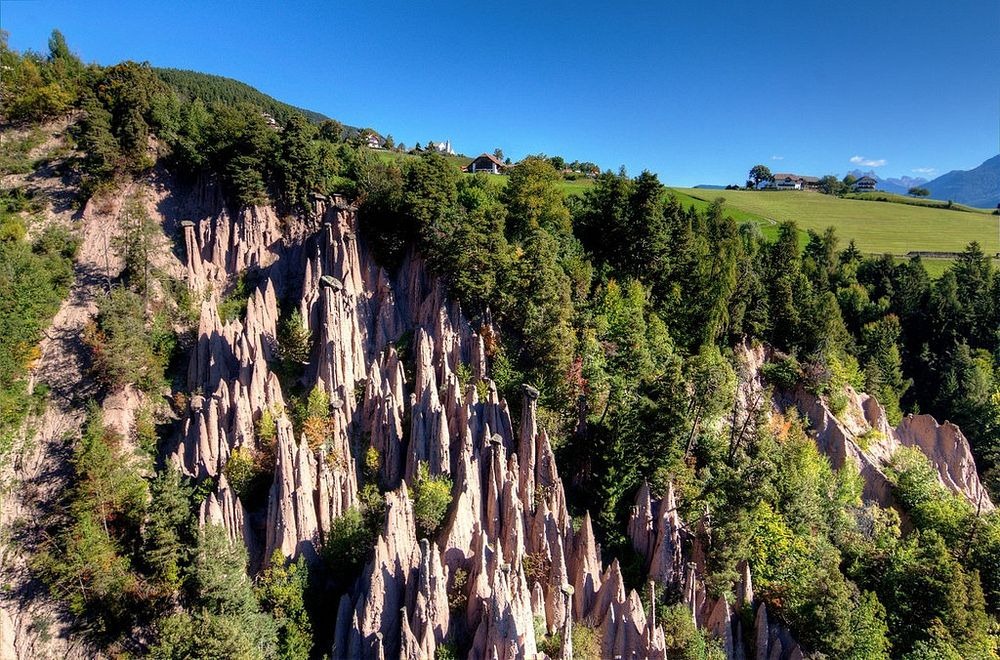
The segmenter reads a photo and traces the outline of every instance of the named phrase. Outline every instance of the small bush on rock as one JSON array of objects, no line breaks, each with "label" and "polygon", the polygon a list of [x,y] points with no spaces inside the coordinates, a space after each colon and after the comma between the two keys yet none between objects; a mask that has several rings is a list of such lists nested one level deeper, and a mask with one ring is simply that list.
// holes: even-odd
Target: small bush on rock
[{"label": "small bush on rock", "polygon": [[418,535],[429,537],[433,535],[439,527],[451,502],[452,481],[443,475],[431,476],[425,463],[421,463],[418,469],[418,478],[413,488],[414,513]]}]

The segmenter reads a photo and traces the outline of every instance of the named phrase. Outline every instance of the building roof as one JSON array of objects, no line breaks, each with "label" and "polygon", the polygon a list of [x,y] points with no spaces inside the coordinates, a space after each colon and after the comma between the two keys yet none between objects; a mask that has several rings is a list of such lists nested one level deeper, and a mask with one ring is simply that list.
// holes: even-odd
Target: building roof
[{"label": "building roof", "polygon": [[503,168],[507,167],[504,163],[491,154],[484,153],[472,160],[464,169],[468,170],[471,165],[481,159],[485,158],[492,162],[499,168]]},{"label": "building roof", "polygon": [[808,176],[789,173],[777,173],[773,174],[775,181],[790,179],[807,183],[818,183],[820,178],[816,177]]},{"label": "building roof", "polygon": [[475,158],[473,162],[482,158],[486,158],[497,165],[502,167],[505,166],[504,163],[494,156],[493,154],[484,153],[479,156]]}]

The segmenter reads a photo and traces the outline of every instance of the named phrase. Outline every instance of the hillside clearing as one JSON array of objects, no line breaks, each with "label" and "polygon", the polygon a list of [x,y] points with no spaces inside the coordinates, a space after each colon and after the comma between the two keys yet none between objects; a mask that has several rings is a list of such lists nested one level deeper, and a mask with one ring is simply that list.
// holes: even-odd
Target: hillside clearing
[{"label": "hillside clearing", "polygon": [[[689,189],[679,188],[674,191],[682,201],[689,199],[706,204],[717,198],[724,198],[726,211],[735,217],[767,223],[763,228],[772,223],[794,221],[800,229],[820,232],[833,225],[843,246],[852,238],[862,252],[870,254],[889,253],[903,258],[911,251],[961,252],[971,241],[978,241],[986,254],[1000,253],[1000,217],[982,213],[855,199],[845,199],[812,192],[765,192]],[[924,259],[927,263],[934,261],[949,262],[947,259]]]}]

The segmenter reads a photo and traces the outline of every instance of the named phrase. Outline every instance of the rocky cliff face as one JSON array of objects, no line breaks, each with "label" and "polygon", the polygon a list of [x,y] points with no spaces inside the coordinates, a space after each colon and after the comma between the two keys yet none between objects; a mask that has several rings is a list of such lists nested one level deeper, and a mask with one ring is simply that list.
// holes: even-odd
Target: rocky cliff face
[{"label": "rocky cliff face", "polygon": [[847,404],[839,414],[834,414],[825,400],[798,387],[794,392],[775,392],[770,401],[764,401],[760,394],[765,388],[759,371],[770,355],[765,346],[751,347],[743,345],[736,352],[746,374],[737,399],[779,411],[796,410],[806,421],[819,447],[829,458],[834,468],[839,468],[849,460],[858,468],[864,481],[863,498],[886,507],[893,504],[891,488],[884,471],[896,449],[902,446],[917,447],[929,458],[937,470],[940,482],[953,492],[964,496],[984,511],[992,511],[994,506],[977,473],[969,442],[957,426],[947,421],[940,425],[931,415],[907,415],[895,429],[888,422],[884,409],[875,398],[846,386]]},{"label": "rocky cliff face", "polygon": [[[252,210],[230,219],[224,212],[182,223],[189,284],[211,294],[203,305],[187,381],[193,395],[173,459],[187,474],[219,477],[217,490],[204,502],[200,520],[225,526],[232,541],[246,544],[255,568],[276,550],[287,557],[316,558],[334,519],[358,502],[360,456],[370,447],[378,450],[380,480],[389,486],[385,520],[371,559],[352,591],[340,600],[332,653],[336,658],[433,657],[436,648],[459,634],[471,641],[470,658],[536,657],[536,630],[562,633],[564,657],[571,657],[572,626],[581,624],[599,631],[603,657],[665,657],[664,634],[635,591],[627,592],[617,560],[605,565],[587,514],[577,528],[571,522],[549,439],[536,420],[537,391],[524,387],[519,428],[487,375],[484,339],[412,254],[393,277],[377,265],[357,237],[355,210],[338,200],[318,200],[312,220],[289,233],[269,209]],[[976,474],[966,440],[954,425],[940,426],[925,416],[909,418],[893,430],[875,399],[851,392],[847,413],[835,417],[823,401],[801,391],[767,400],[760,372],[766,351],[742,347],[743,372],[733,423],[748,426],[756,409],[801,410],[835,467],[854,460],[865,478],[865,498],[890,505],[892,495],[882,470],[899,445],[917,445],[935,461],[944,484],[992,508]],[[678,515],[673,489],[656,502],[645,487],[638,494],[628,532],[653,581],[681,592],[695,623],[721,640],[729,658],[798,658],[803,654],[786,629],[769,620],[766,606],[753,596],[751,567],[744,565],[735,603],[707,598],[703,582],[705,547],[711,536],[707,516],[697,530],[686,529]],[[277,378],[269,368],[275,356],[279,296],[295,300],[314,343],[305,378],[323,389],[331,398],[332,440],[317,450],[293,432]],[[266,409],[276,418],[276,463],[264,520],[253,521],[221,473],[234,448],[256,446],[255,425]],[[454,481],[449,517],[435,539],[418,539],[410,493],[420,463]],[[217,285],[248,268],[262,274],[242,322],[222,322],[216,310]],[[413,367],[410,383],[396,343],[405,336]],[[744,630],[737,611],[754,611],[753,630]],[[486,388],[461,384],[459,366]]]}]

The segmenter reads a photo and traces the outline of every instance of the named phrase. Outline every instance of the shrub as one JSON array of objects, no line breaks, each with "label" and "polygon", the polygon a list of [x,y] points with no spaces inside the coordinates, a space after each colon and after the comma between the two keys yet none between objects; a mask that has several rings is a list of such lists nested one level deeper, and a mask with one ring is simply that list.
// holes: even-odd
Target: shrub
[{"label": "shrub", "polygon": [[370,530],[373,538],[377,535],[383,523],[386,506],[384,496],[375,483],[366,483],[362,488],[359,496],[359,500],[361,504],[361,510],[367,526]]},{"label": "shrub", "polygon": [[571,635],[574,656],[582,659],[601,658],[601,636],[598,630],[585,625],[581,623],[574,623],[572,628]]},{"label": "shrub", "polygon": [[237,447],[232,452],[223,469],[224,474],[230,485],[243,502],[249,507],[267,486],[267,472],[263,469],[257,456],[253,450],[247,447]]},{"label": "shrub", "polygon": [[538,635],[539,624],[544,630],[544,623],[538,623],[545,620],[543,617],[536,617],[536,632],[537,648],[540,653],[543,653],[550,658],[561,658],[562,636],[561,632],[556,632],[551,635]]},{"label": "shrub", "polygon": [[310,393],[305,403],[305,417],[302,423],[302,430],[311,449],[316,450],[328,440],[331,434],[331,427],[330,402],[329,398],[323,389],[317,384]]},{"label": "shrub", "polygon": [[434,660],[457,660],[459,656],[454,643],[444,643],[438,645],[435,649],[435,653]]},{"label": "shrub", "polygon": [[258,439],[262,447],[269,447],[275,442],[276,436],[276,424],[273,416],[269,408],[265,408],[262,413],[257,425],[257,433]]},{"label": "shrub", "polygon": [[18,428],[25,417],[40,402],[40,398],[28,396],[26,373],[30,363],[39,357],[38,344],[43,329],[55,313],[73,278],[72,260],[78,242],[64,229],[56,227],[46,228],[39,238],[30,247],[23,239],[27,230],[22,213],[33,211],[33,201],[19,191],[0,191],[0,459],[15,440]]},{"label": "shrub", "polygon": [[456,368],[455,372],[460,384],[462,392],[464,392],[472,377],[472,372],[470,367],[464,363],[459,363]]},{"label": "shrub", "polygon": [[413,506],[418,535],[430,537],[437,531],[451,502],[452,481],[443,475],[430,476],[426,463],[421,463],[418,469],[418,477],[413,489]]},{"label": "shrub", "polygon": [[309,571],[302,556],[295,562],[286,562],[280,550],[276,549],[270,559],[269,565],[259,578],[254,590],[263,610],[271,614],[278,628],[278,656],[290,660],[307,660],[312,646],[312,627],[305,606],[305,594],[308,584]]},{"label": "shrub", "polygon": [[174,344],[172,331],[162,317],[153,317],[147,324],[144,302],[140,295],[126,288],[115,287],[108,297],[99,301],[97,319],[84,329],[84,339],[92,351],[93,370],[97,378],[109,387],[119,388],[131,383],[146,391],[153,391],[164,383],[164,369]]},{"label": "shrub", "polygon": [[252,289],[248,284],[245,276],[241,275],[238,279],[232,290],[224,296],[222,300],[218,303],[217,309],[220,319],[224,322],[242,319],[245,315],[249,297],[252,293]]},{"label": "shrub", "polygon": [[706,642],[704,636],[697,628],[689,610],[682,604],[660,606],[657,613],[657,620],[663,628],[668,658],[705,658],[706,650]]},{"label": "shrub", "polygon": [[912,509],[926,502],[947,497],[947,491],[938,481],[937,472],[925,455],[916,447],[900,447],[892,455],[887,475],[895,488],[895,494],[906,509]]},{"label": "shrub", "polygon": [[839,419],[846,409],[849,403],[849,399],[845,391],[841,389],[833,392],[828,395],[827,404],[832,413]]},{"label": "shrub", "polygon": [[551,561],[541,552],[527,553],[523,556],[522,561],[527,582],[531,589],[536,582],[543,584],[547,582],[551,569]]},{"label": "shrub", "polygon": [[296,308],[282,323],[279,333],[279,356],[289,369],[308,362],[311,349],[311,336],[299,312]]},{"label": "shrub", "polygon": [[150,404],[148,403],[139,408],[136,412],[132,430],[132,437],[133,441],[140,450],[152,458],[155,458],[157,454],[157,446],[158,438],[156,426],[155,412]]},{"label": "shrub", "polygon": [[335,576],[342,578],[352,576],[363,564],[369,548],[373,546],[373,536],[360,510],[356,508],[349,508],[340,516],[333,520],[324,550],[325,557]]},{"label": "shrub", "polygon": [[478,400],[482,402],[487,400],[489,396],[489,383],[484,380],[479,380],[476,384],[476,388]]},{"label": "shrub", "polygon": [[761,369],[762,374],[766,380],[781,389],[792,389],[798,382],[802,374],[801,368],[798,362],[794,356],[780,356],[776,355],[772,360],[764,364]]},{"label": "shrub", "polygon": [[381,461],[381,456],[376,448],[369,446],[365,452],[363,466],[363,478],[366,483],[373,483],[377,482]]},{"label": "shrub", "polygon": [[448,588],[448,600],[450,612],[464,615],[468,601],[468,597],[465,591],[468,580],[468,572],[461,568],[457,568],[452,577],[452,581]]},{"label": "shrub", "polygon": [[868,451],[872,444],[876,444],[884,440],[885,438],[881,432],[874,428],[871,428],[866,431],[855,438],[855,443],[864,451]]},{"label": "shrub", "polygon": [[0,175],[15,174],[29,174],[33,169],[33,159],[29,156],[30,151],[41,145],[45,139],[45,135],[41,130],[36,128],[22,138],[5,139],[3,152],[0,156]]},{"label": "shrub", "polygon": [[518,399],[511,397],[515,390],[524,380],[524,374],[517,370],[507,353],[502,347],[498,347],[492,361],[490,372],[499,392],[513,402]]}]

